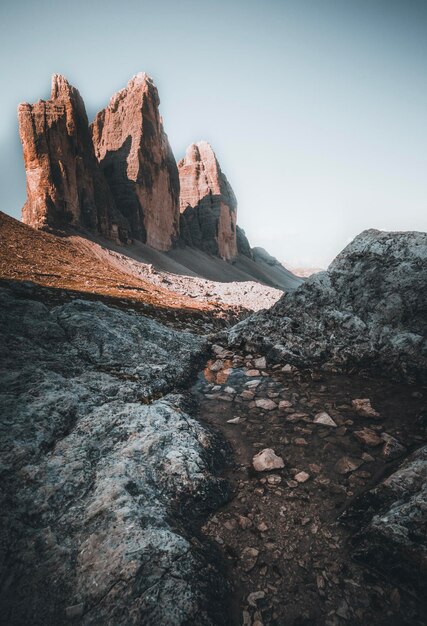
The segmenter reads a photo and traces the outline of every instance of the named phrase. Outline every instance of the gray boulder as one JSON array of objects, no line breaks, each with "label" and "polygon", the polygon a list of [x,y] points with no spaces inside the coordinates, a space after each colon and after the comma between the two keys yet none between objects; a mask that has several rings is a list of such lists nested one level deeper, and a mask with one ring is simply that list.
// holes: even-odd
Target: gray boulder
[{"label": "gray boulder", "polygon": [[258,350],[268,353],[271,360],[286,362],[301,366],[326,365],[348,370],[367,370],[385,373],[397,379],[416,381],[425,379],[427,369],[427,234],[419,232],[388,233],[369,229],[360,234],[338,256],[326,271],[313,275],[295,291],[284,295],[271,309],[255,314],[233,327],[227,336],[230,346],[245,345],[249,351]]},{"label": "gray boulder", "polygon": [[423,592],[427,573],[427,445],[412,454],[394,473],[373,489],[360,495],[346,511],[342,519],[348,523],[357,524],[360,528],[353,540],[354,548],[354,557],[381,571],[393,580],[413,587]]},{"label": "gray boulder", "polygon": [[33,298],[30,286],[0,289],[0,336],[2,342],[0,388],[1,420],[0,573],[3,582],[0,604],[1,616],[7,624],[61,624],[73,619],[82,624],[224,624],[225,602],[221,601],[213,611],[211,598],[225,596],[225,584],[215,565],[215,556],[193,536],[198,516],[226,501],[227,490],[217,471],[223,461],[222,444],[187,413],[181,397],[175,391],[192,376],[206,347],[203,340],[188,333],[172,330],[146,317],[81,299],[52,309]]}]

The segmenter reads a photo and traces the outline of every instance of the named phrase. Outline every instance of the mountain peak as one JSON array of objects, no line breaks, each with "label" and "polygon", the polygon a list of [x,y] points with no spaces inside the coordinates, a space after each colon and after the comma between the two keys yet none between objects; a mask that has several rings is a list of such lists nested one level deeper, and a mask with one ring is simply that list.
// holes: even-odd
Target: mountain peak
[{"label": "mountain peak", "polygon": [[64,76],[60,74],[54,73],[51,80],[51,99],[55,99],[62,96],[68,96],[74,91],[78,91],[73,88],[68,81]]},{"label": "mountain peak", "polygon": [[107,107],[98,113],[91,127],[94,147],[96,156],[107,180],[119,210],[129,221],[133,237],[159,250],[169,250],[179,235],[179,182],[177,166],[164,130],[158,107],[160,102],[157,90],[152,79],[144,72],[131,77],[126,86],[112,97]]},{"label": "mountain peak", "polygon": [[236,222],[237,202],[233,191],[221,169],[212,146],[206,141],[200,141],[190,145],[186,151],[185,157],[179,162],[178,167],[180,178],[180,204],[182,235],[187,243],[196,247],[200,247],[211,254],[217,255],[226,260],[231,260],[237,255]]}]

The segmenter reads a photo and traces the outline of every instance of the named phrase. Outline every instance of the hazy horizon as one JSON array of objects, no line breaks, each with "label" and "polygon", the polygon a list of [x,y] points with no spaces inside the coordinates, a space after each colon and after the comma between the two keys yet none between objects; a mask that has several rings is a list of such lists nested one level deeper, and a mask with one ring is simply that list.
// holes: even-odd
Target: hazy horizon
[{"label": "hazy horizon", "polygon": [[61,1],[22,2],[0,8],[1,55],[0,180],[2,199],[0,210],[19,218],[25,198],[25,177],[16,117],[17,103],[49,98],[51,74],[63,73],[82,94],[90,120],[133,75],[142,70],[152,76],[159,90],[164,125],[177,161],[190,143],[205,139],[211,143],[238,199],[238,223],[245,229],[252,246],[262,246],[288,265],[324,267],[357,234],[368,227],[386,230],[427,230],[427,1],[362,0],[282,1],[211,2],[186,0],[178,5],[167,0],[155,4],[126,0],[118,8],[112,1],[75,2],[72,8]]}]

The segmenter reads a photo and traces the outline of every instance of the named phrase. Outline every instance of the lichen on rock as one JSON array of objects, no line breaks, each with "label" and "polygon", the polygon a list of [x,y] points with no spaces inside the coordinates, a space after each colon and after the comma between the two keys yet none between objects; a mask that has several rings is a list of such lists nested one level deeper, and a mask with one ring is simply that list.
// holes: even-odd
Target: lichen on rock
[{"label": "lichen on rock", "polygon": [[77,300],[51,309],[37,299],[30,285],[13,284],[0,290],[0,332],[2,343],[0,402],[4,419],[1,426],[1,509],[8,514],[2,517],[0,528],[1,576],[7,575],[11,587],[1,600],[1,613],[7,624],[63,624],[69,616],[79,617],[81,624],[220,624],[225,605],[210,607],[212,596],[224,597],[226,586],[215,564],[215,554],[193,540],[191,526],[200,514],[225,502],[228,488],[218,474],[225,455],[220,441],[189,415],[180,395],[172,393],[188,380],[205,351],[205,341],[188,333],[172,330],[144,316],[92,302]]},{"label": "lichen on rock", "polygon": [[249,349],[259,349],[268,354],[271,360],[301,366],[326,365],[346,370],[369,370],[381,374],[387,373],[397,379],[409,381],[423,381],[427,372],[427,234],[422,232],[392,233],[370,230],[360,233],[338,256],[326,271],[313,275],[295,291],[284,295],[271,309],[257,313],[241,322],[231,329],[228,336],[230,346],[244,344]]}]

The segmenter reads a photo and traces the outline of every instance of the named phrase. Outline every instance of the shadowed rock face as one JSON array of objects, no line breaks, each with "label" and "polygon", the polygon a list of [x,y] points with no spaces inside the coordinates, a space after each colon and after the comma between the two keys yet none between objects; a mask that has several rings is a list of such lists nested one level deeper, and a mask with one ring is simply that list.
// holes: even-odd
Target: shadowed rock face
[{"label": "shadowed rock face", "polygon": [[159,250],[167,250],[171,248],[179,233],[179,179],[176,163],[166,135],[164,131],[158,108],[160,102],[157,90],[151,78],[142,73],[132,78],[124,89],[114,95],[105,109],[98,113],[91,127],[96,155],[110,187],[118,208],[128,220],[134,237]]},{"label": "shadowed rock face", "polygon": [[253,258],[253,252],[244,230],[240,227],[236,225],[236,240],[237,250],[239,254],[246,256],[251,259]]},{"label": "shadowed rock face", "polygon": [[231,329],[228,339],[231,345],[245,344],[248,349],[258,348],[270,353],[272,359],[306,366],[314,363],[337,366],[344,369],[372,370],[408,381],[424,380],[427,372],[427,317],[426,313],[427,291],[427,234],[419,232],[398,232],[392,233],[369,230],[362,233],[338,255],[327,271],[313,275],[293,293],[285,294],[270,310],[251,316]]},{"label": "shadowed rock face", "polygon": [[[50,309],[38,300],[32,285],[15,283],[0,289],[0,338],[4,347],[1,354],[0,408],[9,419],[0,424],[2,488],[0,494],[0,576],[4,583],[0,603],[3,624],[66,624],[72,617],[76,623],[119,625],[138,624],[203,625],[224,624],[224,582],[215,566],[213,554],[193,546],[190,526],[200,514],[223,503],[228,493],[225,484],[215,473],[225,461],[221,442],[186,413],[181,397],[171,392],[187,382],[207,347],[203,340],[189,333],[172,330],[144,316],[126,312],[94,302],[79,300]],[[211,608],[214,596],[219,605]]]},{"label": "shadowed rock face", "polygon": [[237,202],[233,191],[226,177],[222,172],[213,150],[209,143],[203,141],[189,146],[185,156],[178,164],[180,183],[181,238],[187,244],[201,249],[225,260],[232,260],[238,254],[236,230]]},{"label": "shadowed rock face", "polygon": [[425,589],[425,579],[427,572],[427,544],[425,531],[427,520],[427,446],[423,446],[409,457],[405,461],[396,471],[371,490],[361,494],[344,513],[343,520],[352,523],[361,523],[362,527],[353,540],[355,548],[354,557],[382,571],[388,576],[399,579],[420,589],[422,594]]},{"label": "shadowed rock face", "polygon": [[41,100],[33,105],[26,103],[20,105],[18,109],[19,128],[23,151],[27,180],[27,200],[23,210],[23,221],[34,228],[57,227],[68,225],[81,226],[101,233],[114,239],[127,240],[127,221],[116,210],[113,198],[95,158],[84,104],[79,92],[60,75],[53,75],[51,97],[48,101]]}]

